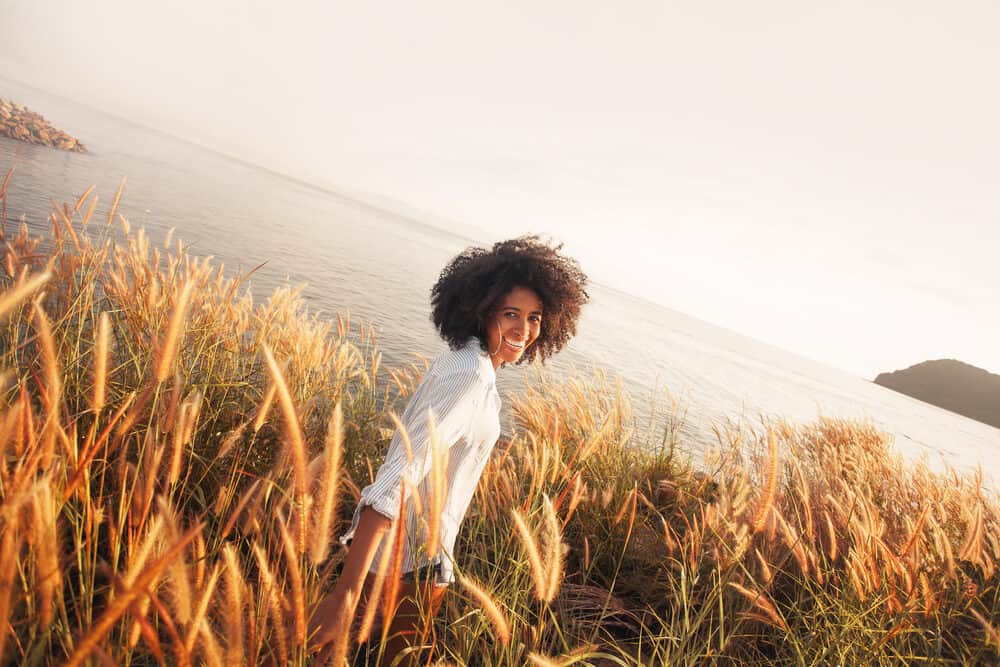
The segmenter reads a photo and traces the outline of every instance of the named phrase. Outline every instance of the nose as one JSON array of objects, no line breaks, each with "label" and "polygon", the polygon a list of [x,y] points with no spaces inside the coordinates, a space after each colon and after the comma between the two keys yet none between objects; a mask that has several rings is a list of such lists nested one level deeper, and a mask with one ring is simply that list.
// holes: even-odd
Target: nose
[{"label": "nose", "polygon": [[515,331],[520,335],[523,340],[527,340],[530,336],[531,329],[531,325],[526,318],[519,318],[515,326]]},{"label": "nose", "polygon": [[526,340],[529,335],[529,324],[525,318],[518,317],[515,321],[508,321],[507,330],[507,337],[516,340]]}]

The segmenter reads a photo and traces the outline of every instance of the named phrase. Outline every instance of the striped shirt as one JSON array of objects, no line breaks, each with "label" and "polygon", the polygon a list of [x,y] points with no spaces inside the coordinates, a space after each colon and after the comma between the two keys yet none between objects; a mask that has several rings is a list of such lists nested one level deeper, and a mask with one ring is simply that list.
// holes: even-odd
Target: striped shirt
[{"label": "striped shirt", "polygon": [[[405,507],[406,537],[402,574],[430,565],[440,565],[440,582],[454,582],[452,554],[460,525],[465,515],[483,470],[500,433],[499,413],[501,404],[495,383],[495,372],[492,363],[477,339],[472,338],[460,349],[446,352],[434,360],[403,413],[401,420],[410,440],[412,460],[408,458],[405,445],[398,430],[394,435],[383,463],[372,483],[363,489],[349,530],[339,540],[346,545],[357,529],[362,508],[367,505],[391,520],[399,516],[402,481],[406,482],[407,494]],[[432,462],[428,424],[428,412],[433,413],[440,444],[448,447],[446,478],[447,492],[440,523],[440,550],[434,554],[426,554],[427,520],[416,511],[430,497],[430,470]],[[371,570],[376,571],[384,543],[384,537],[372,561]],[[416,490],[422,503],[413,497]]]}]

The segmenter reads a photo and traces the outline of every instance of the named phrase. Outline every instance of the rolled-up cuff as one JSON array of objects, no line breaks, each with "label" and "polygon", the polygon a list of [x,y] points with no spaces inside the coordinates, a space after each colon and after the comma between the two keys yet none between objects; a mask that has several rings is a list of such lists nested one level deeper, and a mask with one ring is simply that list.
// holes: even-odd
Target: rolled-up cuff
[{"label": "rolled-up cuff", "polygon": [[373,498],[367,498],[365,492],[369,489],[366,487],[362,492],[361,496],[353,514],[351,525],[347,532],[342,535],[339,540],[342,545],[347,546],[349,542],[354,536],[359,524],[361,512],[365,506],[369,506],[380,514],[391,520],[395,520],[399,514],[399,495],[394,493]]}]

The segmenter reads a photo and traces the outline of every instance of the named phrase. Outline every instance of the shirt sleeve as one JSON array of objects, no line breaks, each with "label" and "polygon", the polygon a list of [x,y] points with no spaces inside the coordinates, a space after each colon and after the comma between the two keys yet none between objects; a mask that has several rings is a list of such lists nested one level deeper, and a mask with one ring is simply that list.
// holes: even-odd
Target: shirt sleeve
[{"label": "shirt sleeve", "polygon": [[413,458],[409,460],[402,437],[398,430],[394,435],[385,461],[378,471],[374,482],[363,489],[358,507],[369,505],[381,514],[394,520],[399,513],[402,480],[406,479],[414,489],[429,472],[432,462],[430,448],[429,413],[434,417],[439,443],[450,449],[466,430],[473,416],[481,385],[478,375],[472,370],[438,375],[430,375],[421,383],[404,412],[401,421],[409,437]]}]

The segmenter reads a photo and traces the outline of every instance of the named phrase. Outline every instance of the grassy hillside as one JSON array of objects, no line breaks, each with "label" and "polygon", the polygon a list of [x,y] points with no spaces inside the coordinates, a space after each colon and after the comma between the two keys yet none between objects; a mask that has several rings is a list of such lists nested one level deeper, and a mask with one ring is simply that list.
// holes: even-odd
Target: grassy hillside
[{"label": "grassy hillside", "polygon": [[[309,664],[306,629],[311,608],[333,581],[345,553],[335,540],[388,444],[392,423],[424,369],[420,366],[384,369],[371,328],[345,319],[327,321],[311,315],[294,290],[281,290],[255,304],[243,277],[188,254],[179,242],[156,248],[112,211],[107,222],[93,220],[92,192],[53,212],[53,236],[45,242],[4,222],[0,319],[0,657],[15,664]],[[555,381],[540,376],[529,391],[513,399],[517,428],[512,441],[499,445],[484,474],[456,547],[461,582],[449,590],[441,617],[425,623],[430,665],[634,665],[993,664],[998,658],[1000,527],[997,498],[977,477],[906,464],[872,424],[825,419],[810,424],[762,423],[757,429],[719,428],[717,448],[695,467],[681,451],[678,410],[664,399],[653,424],[636,424],[619,384],[601,375]],[[377,635],[359,649],[356,635],[339,648],[336,664],[379,653]],[[397,602],[388,584],[364,612],[374,621]],[[393,555],[380,565],[389,583],[400,563]]]}]

